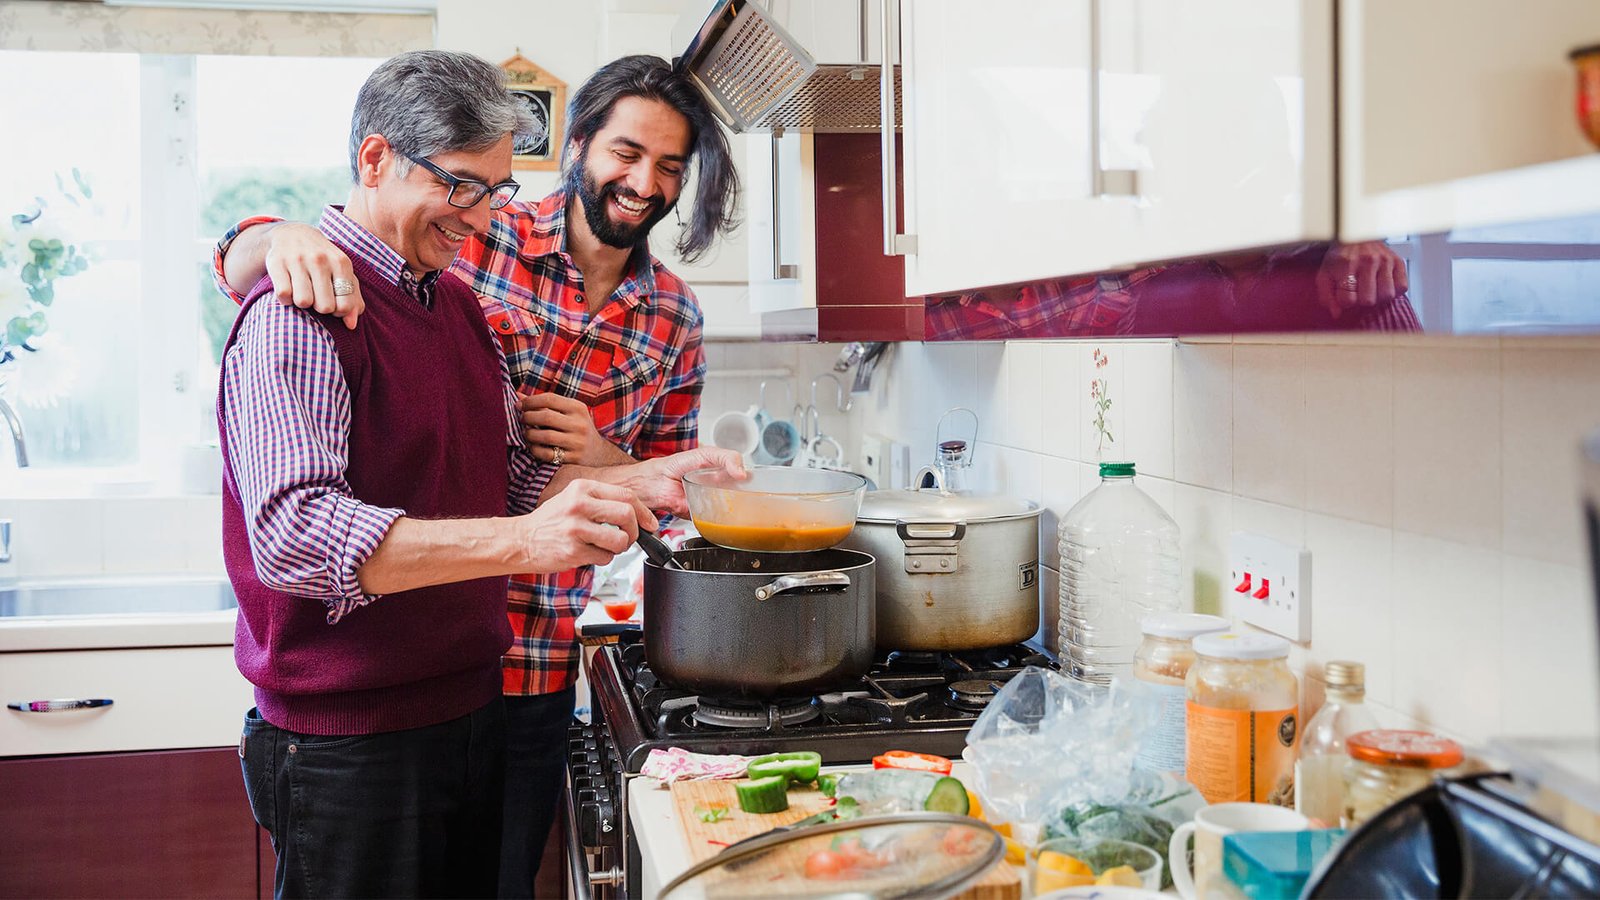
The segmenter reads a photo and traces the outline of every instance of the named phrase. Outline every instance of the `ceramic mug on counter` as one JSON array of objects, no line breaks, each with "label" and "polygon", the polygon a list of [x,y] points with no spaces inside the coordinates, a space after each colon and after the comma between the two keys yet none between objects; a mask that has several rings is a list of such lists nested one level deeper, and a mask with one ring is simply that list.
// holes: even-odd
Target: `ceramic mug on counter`
[{"label": "ceramic mug on counter", "polygon": [[[1224,836],[1237,832],[1298,831],[1310,828],[1310,820],[1294,810],[1269,804],[1236,802],[1211,805],[1196,811],[1193,821],[1182,824],[1173,832],[1169,846],[1169,859],[1174,888],[1187,900],[1209,896],[1222,877],[1222,843]],[[1194,839],[1193,870],[1191,875],[1187,844],[1191,834]]]}]

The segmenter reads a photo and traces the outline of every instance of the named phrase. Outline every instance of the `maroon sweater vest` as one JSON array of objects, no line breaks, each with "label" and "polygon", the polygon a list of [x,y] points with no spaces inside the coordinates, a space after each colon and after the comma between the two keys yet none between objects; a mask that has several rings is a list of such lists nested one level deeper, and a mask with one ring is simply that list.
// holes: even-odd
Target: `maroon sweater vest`
[{"label": "maroon sweater vest", "polygon": [[[501,694],[500,662],[512,639],[506,610],[507,580],[500,576],[388,594],[330,624],[322,600],[291,595],[266,587],[257,575],[224,427],[220,428],[224,461],[223,521],[225,563],[239,603],[234,655],[239,669],[253,685],[261,716],[283,729],[321,735],[366,734],[424,726],[454,719],[478,708]],[[472,291],[449,273],[437,279],[432,309],[424,307],[359,259],[352,260],[367,308],[354,332],[329,315],[316,317],[334,340],[352,402],[347,479],[355,497],[370,505],[401,508],[413,519],[505,516],[508,474],[505,388],[493,340]],[[265,278],[245,300],[227,344],[231,348],[246,311],[272,289]],[[219,399],[219,419],[227,415]]]}]

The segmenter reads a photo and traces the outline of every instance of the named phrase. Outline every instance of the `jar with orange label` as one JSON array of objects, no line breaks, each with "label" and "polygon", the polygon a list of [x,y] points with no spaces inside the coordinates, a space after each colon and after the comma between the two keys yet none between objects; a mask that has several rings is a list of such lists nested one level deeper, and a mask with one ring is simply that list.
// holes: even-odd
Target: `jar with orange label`
[{"label": "jar with orange label", "polygon": [[1428,786],[1434,778],[1460,765],[1464,757],[1461,747],[1454,741],[1425,732],[1400,730],[1370,730],[1351,735],[1346,744],[1350,759],[1345,768],[1346,800],[1342,826],[1351,829],[1362,824],[1390,805]]},{"label": "jar with orange label", "polygon": [[1187,778],[1210,803],[1259,802],[1293,807],[1294,799],[1294,766],[1298,735],[1298,682],[1287,664],[1289,642],[1273,635],[1224,633],[1197,636],[1193,642],[1196,658],[1186,679]]}]

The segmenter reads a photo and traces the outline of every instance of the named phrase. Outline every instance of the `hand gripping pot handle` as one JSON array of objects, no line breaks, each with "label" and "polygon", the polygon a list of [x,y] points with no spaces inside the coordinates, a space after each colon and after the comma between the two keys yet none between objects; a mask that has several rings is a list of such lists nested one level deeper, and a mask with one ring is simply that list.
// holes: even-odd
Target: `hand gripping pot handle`
[{"label": "hand gripping pot handle", "polygon": [[758,600],[765,600],[782,593],[798,591],[804,591],[808,593],[833,593],[846,591],[852,585],[849,576],[840,571],[830,571],[781,576],[768,584],[756,589],[755,595]]}]

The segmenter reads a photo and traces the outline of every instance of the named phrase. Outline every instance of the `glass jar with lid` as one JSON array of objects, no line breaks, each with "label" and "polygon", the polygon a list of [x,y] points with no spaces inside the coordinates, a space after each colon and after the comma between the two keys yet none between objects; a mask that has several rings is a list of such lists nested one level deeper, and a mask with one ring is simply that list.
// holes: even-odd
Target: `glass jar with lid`
[{"label": "glass jar with lid", "polygon": [[1298,681],[1288,667],[1289,642],[1273,635],[1224,633],[1202,635],[1192,640],[1196,658],[1187,675],[1187,729],[1186,774],[1208,803],[1255,802],[1292,806],[1294,801],[1294,765],[1298,734]]},{"label": "glass jar with lid", "polygon": [[1345,769],[1346,803],[1342,826],[1352,829],[1367,821],[1388,806],[1428,786],[1434,778],[1460,765],[1464,757],[1461,747],[1454,741],[1425,732],[1401,730],[1369,730],[1351,736],[1346,743],[1349,759]]},{"label": "glass jar with lid", "polygon": [[1160,710],[1158,721],[1145,735],[1135,764],[1147,770],[1171,772],[1182,778],[1184,773],[1186,745],[1186,678],[1195,657],[1192,642],[1198,635],[1228,631],[1229,621],[1217,616],[1189,613],[1164,612],[1146,616],[1139,622],[1144,639],[1135,652],[1133,674],[1154,695]]}]

